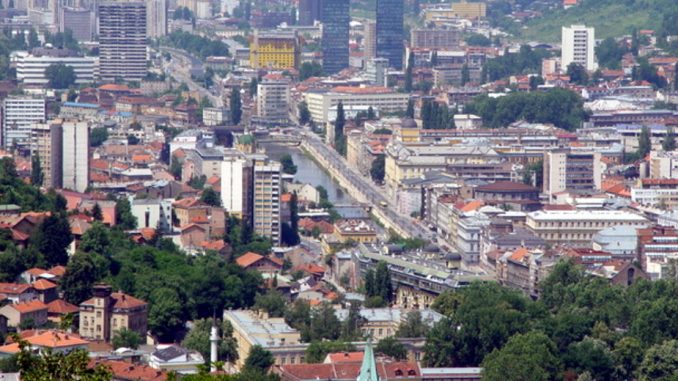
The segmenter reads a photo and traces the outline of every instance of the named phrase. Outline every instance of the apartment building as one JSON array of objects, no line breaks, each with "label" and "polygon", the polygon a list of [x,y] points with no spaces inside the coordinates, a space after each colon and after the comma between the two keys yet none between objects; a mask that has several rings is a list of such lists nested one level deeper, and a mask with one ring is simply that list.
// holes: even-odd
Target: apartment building
[{"label": "apartment building", "polygon": [[255,30],[253,41],[250,47],[250,66],[254,68],[283,69],[298,68],[300,63],[300,57],[301,51],[299,38],[296,32],[278,31],[280,30],[270,31]]},{"label": "apartment building", "polygon": [[601,154],[597,152],[593,153],[579,152],[575,152],[567,150],[557,150],[544,153],[543,172],[543,190],[551,199],[556,194],[565,190],[582,191],[587,191],[600,189],[602,183]]},{"label": "apartment building", "polygon": [[116,332],[122,329],[127,329],[138,333],[141,337],[145,337],[147,329],[148,311],[148,306],[146,302],[122,293],[113,293],[110,285],[94,285],[94,296],[79,305],[79,334],[84,338],[109,342]]},{"label": "apartment building", "polygon": [[591,247],[593,238],[596,233],[604,229],[615,226],[625,225],[637,227],[645,227],[649,221],[641,215],[625,211],[617,210],[542,210],[528,213],[526,219],[526,225],[538,236],[550,244],[566,244],[583,247]]},{"label": "apartment building", "polygon": [[80,57],[76,56],[69,56],[67,51],[61,50],[39,49],[37,55],[34,48],[34,53],[22,52],[17,52],[13,55],[12,60],[16,65],[16,73],[17,79],[27,86],[46,87],[49,81],[45,73],[46,69],[51,65],[63,65],[72,67],[76,78],[76,84],[81,85],[93,83],[98,74],[98,58],[89,56]]},{"label": "apartment building", "polygon": [[266,75],[257,86],[256,109],[256,116],[266,121],[272,122],[287,123],[289,116],[289,102],[290,98],[289,81],[281,75]]},{"label": "apartment building", "polygon": [[406,109],[410,94],[397,92],[393,89],[375,86],[360,87],[340,86],[330,90],[320,89],[316,89],[310,90],[304,93],[304,99],[307,104],[313,120],[320,124],[324,125],[331,121],[329,117],[330,109],[337,106],[341,102],[345,108],[349,106],[363,106],[366,108],[370,106],[376,111],[383,113],[402,111]]},{"label": "apartment building", "polygon": [[275,244],[279,244],[281,236],[281,221],[280,198],[282,187],[282,165],[278,162],[270,161],[266,158],[254,158],[252,193],[253,193],[253,231],[260,236],[269,238]]},{"label": "apartment building", "polygon": [[562,26],[562,47],[561,66],[562,70],[567,70],[567,67],[572,63],[578,64],[591,73],[597,69],[594,50],[595,46],[595,29],[584,25],[572,25],[569,27]]},{"label": "apartment building", "polygon": [[45,102],[44,98],[21,96],[10,96],[4,100],[3,107],[3,119],[1,141],[3,147],[8,148],[15,146],[20,149],[28,149],[30,144],[31,132],[31,127],[33,123],[44,122],[46,117]]},{"label": "apartment building", "polygon": [[146,75],[147,47],[147,14],[146,3],[142,1],[105,1],[98,4],[98,12],[99,22],[98,29],[100,48],[100,75],[102,80],[112,82],[119,78],[130,81],[140,80]]},{"label": "apartment building", "polygon": [[89,126],[87,122],[66,121],[61,124],[62,137],[61,139],[62,151],[61,155],[62,165],[62,188],[81,192],[85,192],[89,185]]},{"label": "apartment building", "polygon": [[241,370],[243,367],[252,347],[258,345],[272,353],[276,365],[304,363],[307,344],[301,344],[301,334],[285,322],[284,318],[270,318],[267,314],[249,310],[225,310],[222,318],[233,326],[233,336],[237,344],[238,357],[234,364],[236,370]]},{"label": "apartment building", "polygon": [[57,189],[62,188],[62,135],[61,124],[57,123],[34,123],[31,129],[31,157],[37,156],[39,158],[43,176],[43,181],[42,185],[46,188],[53,188]]},{"label": "apartment building", "polygon": [[460,33],[457,29],[417,28],[411,30],[411,48],[418,48],[440,50],[453,50],[459,48],[460,37]]},{"label": "apartment building", "polygon": [[229,150],[225,154],[221,169],[221,200],[223,208],[230,214],[241,218],[245,218],[251,222],[251,218],[253,198],[252,192],[253,168],[251,161],[239,152],[234,150]]}]

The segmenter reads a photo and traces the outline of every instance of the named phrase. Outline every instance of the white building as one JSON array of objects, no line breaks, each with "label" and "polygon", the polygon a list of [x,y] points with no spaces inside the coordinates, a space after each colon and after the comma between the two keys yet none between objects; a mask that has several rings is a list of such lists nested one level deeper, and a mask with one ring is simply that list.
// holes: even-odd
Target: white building
[{"label": "white building", "polygon": [[597,67],[594,50],[595,46],[595,32],[594,28],[583,26],[585,25],[572,25],[569,27],[562,26],[562,49],[561,66],[562,70],[567,70],[567,67],[573,62],[583,67],[590,72],[595,71]]},{"label": "white building", "polygon": [[61,124],[57,123],[36,123],[32,125],[31,136],[31,157],[37,155],[40,161],[43,177],[43,181],[42,185],[46,188],[53,188],[57,189],[62,188],[62,160],[61,156],[62,152],[62,133]]},{"label": "white building", "polygon": [[21,81],[26,85],[31,85],[43,87],[47,85],[49,81],[45,74],[46,69],[51,65],[55,65],[59,64],[72,67],[76,78],[76,84],[85,84],[94,82],[96,76],[98,76],[98,57],[74,57],[50,55],[33,55],[24,51],[13,53],[12,62],[16,63],[17,79]]},{"label": "white building", "polygon": [[195,150],[199,145],[201,146],[210,148],[214,146],[214,136],[213,132],[204,130],[194,129],[184,131],[179,134],[169,143],[170,147],[170,156],[178,149]]},{"label": "white building", "polygon": [[105,1],[98,3],[98,30],[100,49],[100,68],[101,78],[105,81],[113,81],[121,78],[128,81],[139,81],[147,74],[147,16],[146,3],[142,1]]},{"label": "white building", "polygon": [[270,238],[274,244],[279,244],[281,231],[280,212],[280,204],[282,168],[280,163],[263,159],[257,158],[254,163],[252,192],[253,194],[253,231],[260,236]]},{"label": "white building", "polygon": [[146,0],[147,35],[150,38],[156,38],[164,36],[167,34],[168,26],[167,20],[168,6],[168,0]]},{"label": "white building", "polygon": [[383,87],[362,87],[340,86],[330,90],[315,89],[304,92],[304,99],[307,104],[312,117],[313,121],[324,126],[330,121],[329,117],[330,109],[337,106],[341,102],[345,109],[349,106],[363,106],[367,107],[371,106],[374,110],[378,110],[383,113],[396,112],[406,110],[409,98],[409,94],[405,93],[399,93],[392,89]]},{"label": "white building", "polygon": [[205,361],[203,357],[199,352],[186,349],[175,344],[171,345],[159,345],[156,351],[152,352],[149,357],[149,366],[155,369],[174,372],[180,374],[196,374],[200,365],[204,365]]},{"label": "white building", "polygon": [[131,211],[137,220],[137,229],[148,228],[156,229],[161,232],[167,232],[171,231],[172,221],[172,205],[174,201],[173,199],[134,199],[131,203]]},{"label": "white building", "polygon": [[23,96],[5,98],[3,106],[3,120],[1,142],[3,147],[8,148],[15,144],[19,147],[26,147],[30,144],[31,124],[38,122],[44,122],[45,118],[45,99]]},{"label": "white building", "polygon": [[543,184],[544,192],[550,197],[554,197],[558,193],[566,190],[577,191],[585,191],[601,189],[602,180],[601,154],[597,152],[573,152],[566,150],[556,150],[544,153],[543,170],[544,179]]},{"label": "white building", "polygon": [[220,176],[221,182],[221,199],[223,208],[230,214],[241,216],[249,216],[251,209],[249,205],[251,204],[248,199],[251,191],[251,181],[252,177],[251,173],[252,169],[251,164],[248,159],[240,155],[234,154],[225,154]]},{"label": "white building", "polygon": [[550,210],[548,211],[536,211],[527,214],[526,225],[538,236],[550,244],[568,244],[583,247],[591,247],[593,237],[597,232],[610,227],[624,225],[634,227],[645,227],[649,221],[641,215],[624,211],[610,210],[597,210],[593,211],[581,210]]},{"label": "white building", "polygon": [[203,109],[203,115],[202,117],[204,126],[219,126],[225,124],[229,119],[229,110],[223,107],[209,107]]},{"label": "white building", "polygon": [[85,192],[89,185],[89,127],[87,122],[69,122],[62,123],[62,185],[64,189],[68,189],[80,192]]},{"label": "white building", "polygon": [[388,59],[384,58],[374,58],[367,61],[365,68],[365,73],[366,79],[376,86],[380,86],[387,87],[387,77],[389,65]]},{"label": "white building", "polygon": [[257,117],[271,121],[287,121],[289,116],[289,83],[286,79],[280,78],[271,78],[267,76],[257,85]]}]

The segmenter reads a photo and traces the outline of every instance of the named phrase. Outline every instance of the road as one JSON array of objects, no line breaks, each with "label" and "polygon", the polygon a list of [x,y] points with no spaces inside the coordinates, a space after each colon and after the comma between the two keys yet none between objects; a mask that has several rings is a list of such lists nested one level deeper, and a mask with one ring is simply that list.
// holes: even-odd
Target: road
[{"label": "road", "polygon": [[[379,208],[389,222],[399,227],[404,231],[408,233],[410,237],[416,237],[435,242],[435,234],[426,228],[416,223],[411,217],[402,215],[396,212],[396,208],[384,194],[384,191],[364,177],[353,168],[349,166],[345,159],[334,150],[329,147],[316,135],[312,133],[305,133],[304,136],[305,141],[321,154],[330,164],[333,168],[337,168],[338,172],[342,173],[352,187],[349,192],[359,191],[374,208]],[[386,203],[389,207],[383,208],[379,207],[382,203]]]},{"label": "road", "polygon": [[161,51],[169,53],[172,57],[172,60],[168,63],[163,64],[165,72],[179,82],[187,85],[190,91],[199,92],[203,97],[207,97],[215,107],[219,107],[223,105],[223,102],[221,98],[213,94],[207,89],[192,79],[190,73],[193,68],[202,67],[202,62],[196,58],[191,56],[182,50],[166,47],[160,47]]}]

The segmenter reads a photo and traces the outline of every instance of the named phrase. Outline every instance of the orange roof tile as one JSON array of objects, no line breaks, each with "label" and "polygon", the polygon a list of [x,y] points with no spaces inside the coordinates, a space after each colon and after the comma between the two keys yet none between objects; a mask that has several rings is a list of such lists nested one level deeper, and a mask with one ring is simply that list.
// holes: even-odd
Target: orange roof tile
[{"label": "orange roof tile", "polygon": [[35,289],[39,291],[43,291],[55,288],[58,286],[56,284],[45,279],[39,279],[32,283],[32,285]]},{"label": "orange roof tile", "polygon": [[514,252],[510,257],[511,260],[518,261],[522,261],[525,256],[529,254],[529,250],[527,248],[521,247],[514,251]]},{"label": "orange roof tile", "polygon": [[98,88],[99,90],[110,91],[129,91],[130,89],[127,85],[111,84],[106,84],[104,85],[103,85]]},{"label": "orange roof tile", "polygon": [[332,353],[328,354],[329,363],[353,362],[363,362],[363,352],[342,352],[340,353]]},{"label": "orange roof tile", "polygon": [[476,210],[483,206],[483,202],[479,200],[475,200],[466,204],[459,209],[464,212],[468,212]]},{"label": "orange roof tile", "polygon": [[93,360],[89,362],[91,367],[100,364],[110,369],[114,379],[141,381],[163,381],[167,380],[167,373],[164,371],[155,369],[145,365],[138,365],[123,361],[103,360]]},{"label": "orange roof tile", "polygon": [[48,272],[48,273],[58,277],[60,277],[64,275],[66,271],[66,267],[64,266],[59,265],[51,268]]},{"label": "orange roof tile", "polygon": [[31,290],[32,286],[28,284],[8,283],[0,283],[0,294],[11,295],[19,295],[27,292]]},{"label": "orange roof tile", "polygon": [[252,252],[247,252],[241,256],[236,259],[236,263],[240,266],[244,268],[246,268],[250,266],[263,258],[263,256],[259,254]]},{"label": "orange roof tile", "polygon": [[47,272],[47,270],[39,268],[32,268],[25,271],[25,272],[30,274],[31,275],[35,276],[39,276]]},{"label": "orange roof tile", "polygon": [[76,306],[65,301],[61,299],[57,299],[47,304],[49,314],[58,314],[63,315],[69,313],[75,313],[79,312],[79,308]]},{"label": "orange roof tile", "polygon": [[292,196],[290,193],[285,193],[280,196],[280,202],[287,203],[291,202]]},{"label": "orange roof tile", "polygon": [[[82,339],[77,335],[54,331],[48,331],[42,332],[36,331],[35,334],[29,337],[24,337],[22,338],[32,346],[42,347],[55,349],[56,348],[74,347],[87,345],[88,341]],[[19,353],[19,347],[18,343],[13,343],[0,347],[0,353]]]},{"label": "orange roof tile", "polygon": [[45,305],[42,301],[38,300],[34,300],[29,302],[19,303],[11,305],[14,309],[20,313],[28,313],[45,309],[47,309],[47,305]]}]

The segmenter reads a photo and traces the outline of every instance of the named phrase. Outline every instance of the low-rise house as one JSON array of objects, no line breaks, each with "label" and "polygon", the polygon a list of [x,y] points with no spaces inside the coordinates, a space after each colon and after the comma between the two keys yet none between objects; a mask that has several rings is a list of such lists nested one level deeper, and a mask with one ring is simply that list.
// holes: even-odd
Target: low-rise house
[{"label": "low-rise house", "polygon": [[31,283],[36,292],[38,299],[44,303],[47,304],[57,299],[58,298],[57,285],[51,281],[41,278]]},{"label": "low-rise house", "polygon": [[0,296],[4,296],[8,300],[13,303],[21,303],[30,301],[35,299],[35,291],[30,284],[8,283],[0,283]]},{"label": "low-rise house", "polygon": [[94,290],[94,296],[80,305],[79,333],[85,338],[109,342],[117,331],[124,328],[139,333],[142,337],[146,336],[148,317],[148,306],[146,302],[120,292],[113,293],[110,285],[95,285]]},{"label": "low-rise house", "polygon": [[252,252],[247,252],[236,259],[236,263],[241,267],[248,270],[253,269],[263,273],[276,273],[281,271],[283,266],[283,261],[273,256],[265,256]]},{"label": "low-rise house", "polygon": [[[48,330],[50,331],[34,331],[32,336],[22,336],[22,339],[26,341],[30,347],[32,352],[38,354],[42,354],[45,350],[49,350],[53,353],[69,353],[75,350],[86,350],[89,342],[83,339],[77,335],[58,331]],[[0,347],[0,358],[6,358],[17,354],[20,350],[18,343],[11,343]]]},{"label": "low-rise house", "polygon": [[132,364],[126,361],[108,360],[90,360],[90,366],[102,365],[111,370],[113,381],[165,381],[169,378],[167,372],[153,368],[149,366],[136,364]]},{"label": "low-rise house", "polygon": [[342,220],[335,223],[335,234],[340,241],[343,242],[351,241],[364,243],[375,242],[377,239],[377,234],[375,229],[371,222],[364,220],[359,220],[349,219],[347,220]]},{"label": "low-rise house", "polygon": [[206,363],[203,357],[199,352],[189,350],[177,345],[161,346],[149,355],[149,366],[154,369],[177,372],[179,374],[194,374],[198,372],[198,366]]},{"label": "low-rise house", "polygon": [[48,320],[56,324],[60,324],[63,318],[68,315],[77,315],[79,312],[79,308],[76,306],[65,301],[61,299],[57,299],[47,304],[48,310]]},{"label": "low-rise house", "polygon": [[48,320],[48,308],[46,304],[39,300],[34,300],[32,301],[6,305],[0,309],[0,314],[6,317],[8,322],[8,326],[13,327],[19,327],[23,324],[31,323],[35,326],[43,326]]},{"label": "low-rise house", "polygon": [[550,273],[553,267],[560,258],[537,248],[532,250],[522,247],[514,251],[506,253],[498,259],[496,272],[498,281],[506,286],[520,290],[526,295],[535,298],[539,296],[540,284]]}]

